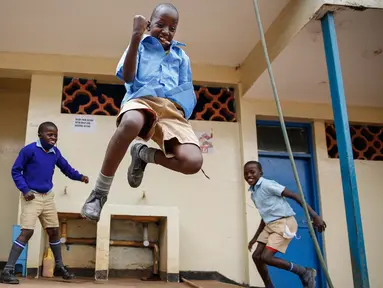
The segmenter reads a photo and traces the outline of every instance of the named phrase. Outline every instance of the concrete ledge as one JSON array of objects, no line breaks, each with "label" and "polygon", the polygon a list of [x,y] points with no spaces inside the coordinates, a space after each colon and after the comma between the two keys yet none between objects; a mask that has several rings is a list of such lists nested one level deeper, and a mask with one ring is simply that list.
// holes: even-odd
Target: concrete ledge
[{"label": "concrete ledge", "polygon": [[[148,219],[152,219],[157,216],[160,221],[159,241],[160,256],[159,263],[159,268],[160,274],[166,273],[170,277],[166,277],[168,282],[179,282],[179,212],[178,207],[162,206],[119,205],[110,204],[106,204],[102,212],[100,221],[97,224],[96,262],[95,275],[95,280],[107,280],[109,272],[110,227],[112,218],[118,216],[132,216],[142,220]],[[65,209],[65,207],[60,207],[59,213],[80,213],[83,203],[73,203],[69,209]]]}]

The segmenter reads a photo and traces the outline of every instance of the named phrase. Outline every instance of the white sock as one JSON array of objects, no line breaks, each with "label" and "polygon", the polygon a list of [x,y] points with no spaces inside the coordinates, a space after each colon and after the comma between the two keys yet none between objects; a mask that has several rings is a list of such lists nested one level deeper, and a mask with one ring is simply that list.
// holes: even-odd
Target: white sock
[{"label": "white sock", "polygon": [[114,176],[106,176],[104,175],[100,172],[96,182],[94,190],[103,194],[106,195],[108,194],[113,181]]}]

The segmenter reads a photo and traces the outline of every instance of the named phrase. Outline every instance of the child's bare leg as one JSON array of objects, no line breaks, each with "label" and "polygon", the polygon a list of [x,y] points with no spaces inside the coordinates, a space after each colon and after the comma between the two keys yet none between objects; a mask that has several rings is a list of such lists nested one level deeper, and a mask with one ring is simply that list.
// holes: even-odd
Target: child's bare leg
[{"label": "child's bare leg", "polygon": [[261,260],[268,265],[289,271],[299,276],[304,286],[310,288],[315,288],[315,283],[316,271],[313,269],[300,266],[291,262],[289,262],[275,256],[276,252],[266,248],[263,252],[261,256]]},{"label": "child's bare leg", "polygon": [[264,283],[266,288],[273,288],[276,286],[274,286],[270,277],[266,263],[262,261],[262,254],[265,249],[266,245],[258,242],[257,247],[255,251],[252,256],[253,260],[260,275]]},{"label": "child's bare leg", "polygon": [[145,116],[144,112],[137,110],[133,110],[127,112],[124,114],[118,127],[111,139],[108,145],[105,156],[102,166],[101,173],[106,176],[113,176],[126,153],[127,150],[130,144],[138,135],[145,123]]},{"label": "child's bare leg", "polygon": [[194,174],[198,172],[201,168],[203,163],[203,158],[199,147],[193,144],[180,144],[176,138],[173,138],[165,144],[174,155],[174,158],[167,158],[161,150],[157,150],[155,154],[154,161],[155,163],[171,170],[185,174]]},{"label": "child's bare leg", "polygon": [[131,151],[132,161],[128,171],[128,180],[130,185],[135,188],[139,186],[143,178],[144,171],[147,163],[154,163],[177,172],[185,174],[195,174],[202,168],[203,158],[199,147],[193,144],[180,144],[176,138],[174,138],[166,142],[167,151],[168,149],[175,156],[171,158],[167,158],[161,150],[154,148],[150,148],[143,144],[139,143],[133,146]]},{"label": "child's bare leg", "polygon": [[84,205],[82,209],[82,215],[90,220],[97,221],[99,220],[102,208],[106,201],[115,173],[125,154],[130,144],[138,135],[145,123],[145,119],[146,115],[145,112],[138,110],[132,110],[126,112],[122,117],[121,121],[110,141],[107,148],[100,175],[98,177],[94,189]]}]

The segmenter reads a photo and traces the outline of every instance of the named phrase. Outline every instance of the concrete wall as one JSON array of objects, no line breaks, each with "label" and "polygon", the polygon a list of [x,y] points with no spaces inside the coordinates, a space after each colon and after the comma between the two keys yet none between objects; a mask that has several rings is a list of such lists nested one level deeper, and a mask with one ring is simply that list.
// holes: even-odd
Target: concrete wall
[{"label": "concrete wall", "polygon": [[[214,153],[204,155],[204,169],[211,179],[206,179],[202,173],[190,176],[181,175],[154,165],[148,165],[145,175],[145,179],[139,189],[131,189],[126,180],[126,173],[131,157],[126,157],[116,175],[108,203],[122,205],[178,206],[180,215],[180,270],[217,271],[238,282],[246,281],[245,268],[245,226],[243,210],[242,179],[239,139],[239,123],[224,123],[195,121],[191,124],[196,131],[214,131]],[[93,186],[99,171],[107,144],[115,128],[115,117],[96,116],[96,131],[92,133],[84,133],[74,132],[72,128],[73,115],[60,114],[62,83],[62,76],[33,75],[26,142],[35,141],[37,126],[43,121],[53,121],[59,126],[58,147],[73,167],[90,177],[90,184],[86,185],[70,180],[57,171],[54,177],[55,191],[58,210],[68,210],[68,207],[77,207],[85,201]],[[36,267],[41,257],[35,254],[28,261],[28,267]],[[127,259],[138,252],[125,251]],[[147,251],[143,250],[140,255],[145,259]],[[122,266],[112,261],[110,265]],[[143,191],[147,197],[142,199]],[[67,194],[63,193],[67,186]]]},{"label": "concrete wall", "polygon": [[[324,121],[333,119],[331,105],[296,103],[283,103],[282,107],[287,120],[313,123],[314,133],[314,140],[320,197],[322,210],[322,214],[328,225],[328,229],[324,235],[327,261],[331,276],[335,287],[352,287],[353,283],[343,196],[339,163],[339,159],[329,159],[327,153]],[[380,247],[383,238],[383,234],[379,228],[381,226],[380,221],[379,206],[383,201],[383,194],[381,193],[383,182],[381,175],[383,170],[383,161],[367,161],[357,160],[355,162],[365,241],[371,287],[382,287],[383,281],[379,259],[383,256]],[[244,147],[243,160],[257,159],[257,152],[256,119],[276,119],[277,114],[275,103],[268,101],[254,101],[242,99],[241,104],[241,139]],[[383,108],[363,108],[349,107],[349,117],[351,122],[372,123],[383,124]],[[248,232],[247,236],[250,240],[259,224],[260,218],[248,194],[245,189],[247,203],[246,208]],[[249,275],[251,285],[258,286],[263,284],[249,255]]]},{"label": "concrete wall", "polygon": [[[353,286],[349,252],[345,212],[339,161],[338,159],[332,159],[328,158],[327,154],[324,123],[318,120],[315,124],[315,132],[317,151],[319,183],[321,194],[323,213],[328,220],[329,228],[325,236],[328,261],[330,271],[335,285],[339,287],[351,287]],[[377,227],[381,226],[379,216],[380,207],[383,202],[383,196],[382,192],[383,182],[382,176],[383,168],[383,161],[372,161],[356,160],[355,164],[361,211],[366,252],[369,271],[370,283],[371,287],[383,287],[383,277],[381,274],[381,266],[380,262],[383,255],[380,248],[380,244],[383,240],[383,232]],[[383,109],[381,113],[383,117]]]},{"label": "concrete wall", "polygon": [[20,194],[16,188],[11,177],[11,168],[20,150],[24,145],[28,106],[29,92],[29,81],[4,79],[1,79],[0,84],[0,172],[1,194],[2,201],[0,201],[0,229],[1,233],[0,242],[0,261],[6,261],[12,244],[12,224],[17,224],[18,208],[19,198]]},{"label": "concrete wall", "polygon": [[[70,267],[81,268],[95,268],[96,258],[96,250],[95,246],[83,245],[62,245],[62,254],[64,263]],[[75,219],[71,220],[67,220],[67,237],[74,238],[96,238],[97,232],[97,226],[95,223],[85,220],[80,220]]]},{"label": "concrete wall", "polygon": [[[244,161],[257,158],[257,139],[255,122],[257,118],[277,119],[275,104],[270,101],[252,101],[243,98],[239,105],[241,116],[241,123],[222,123],[199,121],[192,121],[195,131],[214,131],[214,153],[205,155],[204,169],[212,179],[208,181],[201,173],[191,176],[180,175],[153,165],[148,166],[142,186],[138,189],[131,189],[126,182],[126,171],[130,161],[129,156],[124,160],[116,176],[108,203],[115,205],[178,206],[180,222],[180,247],[179,252],[180,270],[209,271],[217,271],[238,282],[247,282],[255,286],[263,285],[251,260],[250,253],[246,252],[246,243],[253,235],[260,220],[259,215],[251,201],[242,178],[242,165]],[[72,165],[92,178],[90,185],[70,181],[57,171],[54,177],[57,206],[59,210],[67,211],[72,207],[77,212],[93,186],[101,163],[106,146],[115,128],[114,117],[100,116],[96,117],[96,132],[86,133],[74,132],[72,128],[73,115],[60,114],[62,77],[53,75],[33,75],[32,81],[26,138],[27,143],[35,141],[37,125],[46,120],[54,121],[59,127],[59,148]],[[331,276],[336,287],[352,287],[352,277],[342,190],[338,160],[328,158],[325,138],[324,121],[333,119],[330,105],[297,103],[282,103],[286,119],[313,123],[317,170],[322,212],[328,224],[328,229],[325,235],[326,254]],[[363,161],[356,161],[357,176],[371,283],[371,287],[380,287],[383,282],[379,267],[379,259],[383,256],[379,245],[383,237],[379,229],[380,225],[378,210],[383,197],[380,192],[383,182],[379,177],[383,168],[383,162]],[[135,267],[125,259],[141,259],[140,267],[148,267],[151,256],[144,250],[123,249],[117,252],[112,248],[109,255],[109,268]],[[349,107],[350,121],[365,123],[383,123],[383,109]],[[37,248],[29,252],[28,267],[37,267],[41,260],[42,254]],[[84,261],[81,266],[92,267],[94,251],[90,248],[86,251],[82,250]],[[74,262],[73,257],[76,248],[73,246],[70,251],[64,251],[64,259],[72,266],[80,266]],[[39,247],[38,238],[34,236],[30,246]],[[119,232],[112,223],[111,233],[118,237]],[[132,227],[133,235],[139,236],[139,232]],[[161,265],[167,260],[161,259]],[[122,251],[125,256],[121,260]],[[86,229],[76,226],[76,229]],[[146,198],[142,197],[144,191]]]},{"label": "concrete wall", "polygon": [[[109,269],[123,269],[121,270],[151,269],[153,262],[153,254],[151,250],[138,248],[124,247],[111,247],[109,253]],[[96,247],[87,245],[63,245],[62,248],[63,259],[66,265],[77,268],[95,268],[96,254]],[[143,227],[141,223],[125,220],[112,220],[110,230],[110,239],[117,240],[123,240],[142,241],[143,233]],[[96,238],[97,234],[97,224],[84,220],[67,220],[67,227],[68,238]],[[154,224],[150,224],[148,228],[149,234],[148,233],[149,241],[158,241],[158,234],[159,227]]]},{"label": "concrete wall", "polygon": [[[109,269],[126,270],[126,269],[131,270],[150,269],[153,265],[153,253],[151,249],[145,249],[130,247],[110,247],[109,258]],[[110,237],[114,240],[123,240],[142,241],[143,237],[143,227],[142,223],[125,220],[111,220],[111,230]],[[153,223],[148,224],[148,240],[153,242],[159,240],[159,227]]]}]

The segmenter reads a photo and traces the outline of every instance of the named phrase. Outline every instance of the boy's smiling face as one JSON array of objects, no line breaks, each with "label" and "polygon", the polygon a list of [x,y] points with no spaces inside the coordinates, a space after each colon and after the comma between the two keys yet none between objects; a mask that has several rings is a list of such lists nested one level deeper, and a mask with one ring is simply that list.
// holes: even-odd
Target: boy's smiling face
[{"label": "boy's smiling face", "polygon": [[260,177],[261,177],[263,173],[262,172],[256,164],[252,163],[245,165],[244,170],[244,177],[247,183],[251,186],[255,185],[258,181]]},{"label": "boy's smiling face", "polygon": [[53,146],[56,144],[58,137],[58,131],[56,127],[50,126],[48,126],[44,128],[44,129],[39,135],[40,138],[46,143]]},{"label": "boy's smiling face", "polygon": [[149,26],[150,35],[158,39],[162,45],[165,50],[169,49],[177,28],[178,22],[178,14],[175,10],[165,6],[159,7],[157,11],[153,14]]}]

